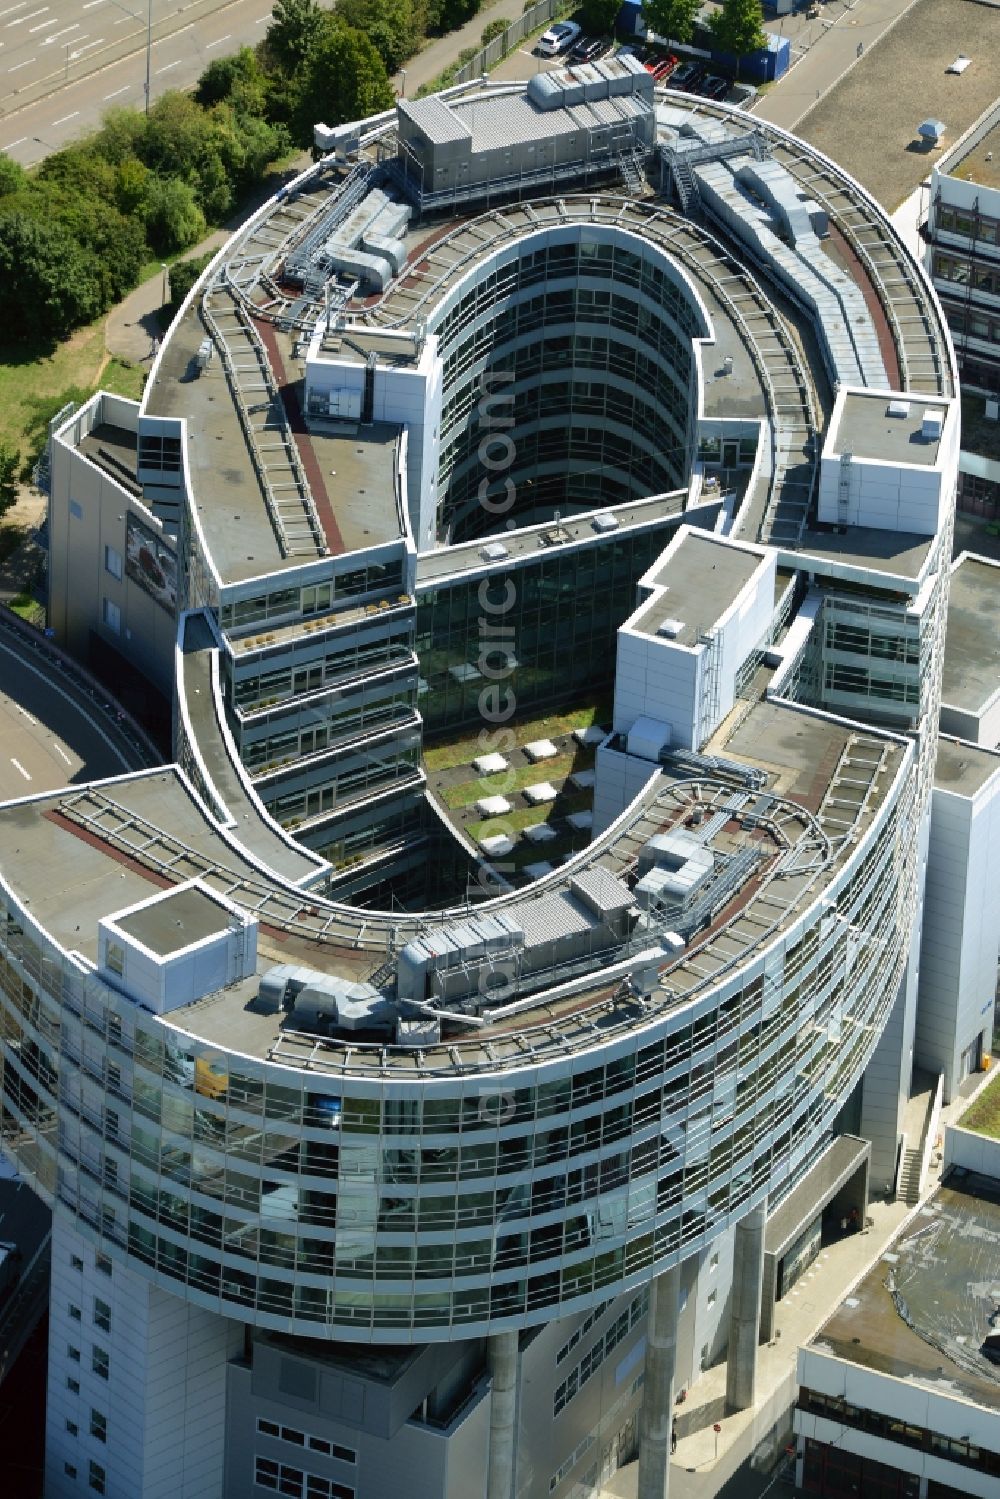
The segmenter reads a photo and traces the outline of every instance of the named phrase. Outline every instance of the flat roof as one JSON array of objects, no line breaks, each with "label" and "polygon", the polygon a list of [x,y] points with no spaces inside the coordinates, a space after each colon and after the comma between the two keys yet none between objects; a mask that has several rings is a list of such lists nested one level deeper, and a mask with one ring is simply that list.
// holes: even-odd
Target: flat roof
[{"label": "flat roof", "polygon": [[935,769],[934,783],[937,788],[967,796],[972,796],[981,789],[1000,768],[1000,753],[981,748],[963,741],[955,741],[945,736],[939,736]]},{"label": "flat roof", "polygon": [[901,591],[915,594],[935,540],[933,536],[850,525],[843,534],[832,527],[814,526],[803,531],[799,545],[795,549],[778,547],[784,561],[797,568],[808,566],[806,558],[811,555],[828,564],[838,563],[860,572],[886,574],[886,588],[899,579]]},{"label": "flat roof", "polygon": [[983,1177],[953,1174],[906,1224],[881,1257],[833,1313],[809,1346],[857,1365],[995,1408],[1000,1404],[1000,1370],[981,1355],[980,1346],[990,1328],[1000,1277],[996,1246],[1000,1236],[1000,1183]]},{"label": "flat roof", "polygon": [[184,886],[165,892],[137,910],[115,915],[112,919],[121,931],[160,957],[182,950],[226,930],[231,916],[221,902],[197,886]]},{"label": "flat roof", "polygon": [[[940,450],[940,438],[922,436],[923,413],[929,410],[946,418],[949,410],[946,404],[918,396],[887,397],[883,392],[847,392],[837,426],[830,432],[828,443],[837,453],[850,453],[857,458],[926,467],[937,466]],[[890,401],[903,415],[890,414]]]},{"label": "flat roof", "polygon": [[[153,416],[186,418],[189,468],[195,508],[211,558],[224,584],[296,567],[318,559],[319,553],[283,555],[266,503],[222,361],[214,358],[200,375],[193,374],[195,356],[206,332],[194,305],[170,329],[154,382],[148,387],[143,410]],[[281,392],[299,462],[307,477],[330,554],[339,555],[401,538],[402,528],[397,500],[396,467],[400,428],[388,423],[304,425],[301,419],[302,379],[286,375],[293,358],[287,339],[269,329],[266,344],[272,372]],[[260,440],[278,443],[277,432]]]},{"label": "flat roof", "polygon": [[937,164],[941,174],[972,181],[982,186],[993,189],[1000,188],[1000,102],[992,107],[968,133],[966,138],[957,142],[950,152]]},{"label": "flat roof", "polygon": [[[779,816],[787,850],[775,843],[765,824],[746,824],[747,807],[715,827],[710,847],[727,856],[754,845],[764,870],[782,858],[782,906],[759,900],[756,874],[735,887],[723,910],[662,971],[662,988],[651,1005],[629,1007],[598,967],[587,990],[491,1024],[482,1031],[459,1031],[420,1051],[310,1035],[304,1044],[286,1030],[285,1017],[258,1004],[256,975],[173,1012],[169,1023],[208,1042],[296,1067],[363,1075],[448,1073],[532,1065],[544,1057],[592,1047],[600,1035],[622,1035],[661,1012],[687,1003],[725,972],[734,971],[819,895],[869,826],[902,763],[905,746],[876,732],[863,733],[777,702],[758,703],[720,750],[769,772],[769,788],[759,796],[760,812]],[[353,979],[366,979],[380,966],[393,939],[397,947],[426,928],[429,917],[335,906],[312,892],[294,890],[264,872],[212,825],[173,766],[122,782],[0,808],[0,846],[17,852],[4,871],[18,897],[29,901],[32,915],[63,946],[96,960],[98,920],[194,877],[258,916],[258,973],[277,963],[298,963]],[[679,826],[689,814],[690,774],[667,768],[617,825],[552,875],[505,899],[504,909],[527,926],[540,919],[539,896],[570,904],[570,881],[586,870],[633,881],[637,851],[654,835]],[[730,807],[737,788],[706,773],[701,786],[708,811]],[[835,778],[839,778],[836,805],[823,806]],[[453,921],[460,912],[434,912],[431,922]],[[241,813],[234,837],[249,839]],[[526,1048],[520,1036],[527,1027],[533,1040]]]},{"label": "flat roof", "polygon": [[765,560],[762,556],[703,532],[685,531],[671,547],[666,557],[653,572],[647,574],[645,581],[664,591],[648,601],[632,619],[630,627],[646,635],[658,635],[665,620],[675,621],[682,628],[667,638],[677,645],[691,646],[725,614]]},{"label": "flat roof", "polygon": [[963,554],[951,571],[942,678],[942,703],[973,714],[982,709],[1000,687],[1000,565],[970,554]]},{"label": "flat roof", "polygon": [[[458,574],[483,570],[490,567],[502,569],[504,562],[558,552],[561,547],[580,542],[593,542],[599,535],[611,542],[621,532],[683,519],[688,490],[683,489],[659,496],[607,507],[600,511],[589,510],[584,513],[493,535],[417,554],[417,591]],[[508,556],[491,558],[482,554],[491,545],[504,547]],[[601,517],[617,520],[617,525],[602,531]],[[717,513],[719,501],[706,500],[706,515],[713,504]]]},{"label": "flat roof", "polygon": [[[892,213],[929,174],[940,152],[917,136],[917,125],[926,118],[940,118],[946,125],[945,141],[955,142],[997,97],[995,8],[962,0],[918,0],[874,46],[865,37],[864,53],[793,127],[795,131],[829,155],[861,183]],[[946,71],[961,52],[973,60],[960,76]]]}]

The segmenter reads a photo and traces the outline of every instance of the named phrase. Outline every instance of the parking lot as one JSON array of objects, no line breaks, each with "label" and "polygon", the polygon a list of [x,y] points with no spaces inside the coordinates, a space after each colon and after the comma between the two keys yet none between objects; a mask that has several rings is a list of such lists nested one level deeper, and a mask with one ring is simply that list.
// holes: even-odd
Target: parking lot
[{"label": "parking lot", "polygon": [[[733,81],[719,77],[715,79],[714,92],[709,95],[707,91],[711,75],[707,66],[695,64],[693,77],[688,77],[682,60],[671,66],[667,61],[670,54],[663,48],[647,48],[637,41],[629,45],[629,50],[636,50],[642,59],[647,60],[651,68],[656,64],[656,75],[658,85],[674,88],[687,86],[704,90],[709,97],[726,98],[730,92]],[[577,63],[580,59],[572,55],[572,48],[555,56],[545,56],[537,50],[538,37],[526,41],[491,72],[491,79],[495,81],[523,80],[536,73]],[[596,50],[595,56],[609,56],[612,51],[611,39],[606,39]],[[575,46],[587,38],[580,37]]]}]

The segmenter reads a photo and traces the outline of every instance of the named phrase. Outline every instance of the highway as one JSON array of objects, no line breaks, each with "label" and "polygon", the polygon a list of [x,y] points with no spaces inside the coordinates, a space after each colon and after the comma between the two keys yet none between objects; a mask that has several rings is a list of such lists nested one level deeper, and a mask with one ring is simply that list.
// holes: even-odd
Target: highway
[{"label": "highway", "polygon": [[[145,95],[147,10],[143,0],[0,0],[0,149],[27,166],[97,126],[104,112],[117,105],[143,106]],[[149,91],[153,100],[168,89],[191,86],[215,56],[225,55],[260,39],[272,13],[267,0],[194,0],[177,5],[167,0],[151,0],[153,21]]]}]

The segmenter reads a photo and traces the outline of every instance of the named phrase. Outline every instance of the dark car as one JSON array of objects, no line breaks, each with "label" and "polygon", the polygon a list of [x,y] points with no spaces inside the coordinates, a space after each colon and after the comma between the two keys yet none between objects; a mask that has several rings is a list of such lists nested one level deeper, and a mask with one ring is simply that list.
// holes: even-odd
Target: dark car
[{"label": "dark car", "polygon": [[653,76],[656,81],[662,84],[673,74],[678,65],[678,59],[672,55],[660,61],[654,70]]},{"label": "dark car", "polygon": [[696,64],[687,63],[681,65],[674,73],[671,80],[673,86],[682,89],[687,89],[700,75],[701,71]]},{"label": "dark car", "polygon": [[570,53],[571,60],[576,63],[590,63],[601,57],[611,44],[604,38],[588,38],[584,37],[573,48]]},{"label": "dark car", "polygon": [[722,100],[728,92],[730,85],[728,80],[714,75],[707,75],[701,82],[698,89],[699,94],[713,100]]}]

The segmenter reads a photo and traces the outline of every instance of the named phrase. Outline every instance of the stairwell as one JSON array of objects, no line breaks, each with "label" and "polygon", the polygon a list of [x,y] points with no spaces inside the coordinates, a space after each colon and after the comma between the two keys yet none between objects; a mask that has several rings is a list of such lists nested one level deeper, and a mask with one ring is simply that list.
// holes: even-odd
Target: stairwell
[{"label": "stairwell", "polygon": [[897,1188],[897,1199],[903,1201],[909,1206],[914,1206],[918,1202],[922,1152],[919,1147],[905,1150],[900,1170]]}]

